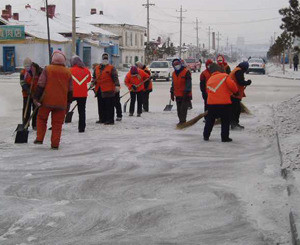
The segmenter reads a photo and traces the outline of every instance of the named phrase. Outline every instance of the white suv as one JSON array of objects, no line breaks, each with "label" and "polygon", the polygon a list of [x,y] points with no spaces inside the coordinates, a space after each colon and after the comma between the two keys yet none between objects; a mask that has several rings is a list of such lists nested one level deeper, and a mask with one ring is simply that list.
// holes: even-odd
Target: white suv
[{"label": "white suv", "polygon": [[170,62],[166,61],[154,61],[150,64],[149,68],[154,81],[157,79],[166,79],[168,82],[170,79],[171,75],[173,71],[173,67],[171,66]]}]

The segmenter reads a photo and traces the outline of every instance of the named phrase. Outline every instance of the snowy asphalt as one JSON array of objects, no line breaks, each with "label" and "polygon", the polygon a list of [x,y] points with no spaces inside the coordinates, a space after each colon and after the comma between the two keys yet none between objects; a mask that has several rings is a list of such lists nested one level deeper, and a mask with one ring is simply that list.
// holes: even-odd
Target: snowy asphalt
[{"label": "snowy asphalt", "polygon": [[[36,133],[31,131],[28,144],[15,145],[12,134],[21,118],[21,94],[17,75],[0,76],[1,89],[0,94],[0,138],[0,245],[19,244],[137,244],[228,244],[256,245],[275,244],[291,244],[288,215],[290,210],[287,201],[286,184],[280,175],[280,162],[276,143],[272,134],[268,129],[272,123],[272,105],[292,97],[300,92],[300,87],[297,81],[270,78],[259,75],[248,75],[254,84],[246,90],[248,96],[244,101],[254,115],[243,115],[240,123],[245,124],[246,130],[232,133],[233,143],[220,143],[220,126],[215,126],[210,142],[203,142],[202,137],[204,123],[200,122],[187,130],[179,131],[174,128],[177,122],[176,107],[170,112],[162,112],[169,99],[169,82],[160,82],[154,83],[154,91],[151,95],[150,113],[144,113],[141,118],[124,116],[122,122],[118,122],[113,126],[95,125],[97,118],[96,102],[91,92],[87,106],[87,126],[86,133],[80,135],[77,131],[78,113],[74,114],[72,124],[64,125],[60,151],[50,151],[49,132],[43,146],[32,145]],[[199,73],[194,73],[193,78],[193,110],[189,111],[188,118],[192,118],[204,110],[199,88]]]}]

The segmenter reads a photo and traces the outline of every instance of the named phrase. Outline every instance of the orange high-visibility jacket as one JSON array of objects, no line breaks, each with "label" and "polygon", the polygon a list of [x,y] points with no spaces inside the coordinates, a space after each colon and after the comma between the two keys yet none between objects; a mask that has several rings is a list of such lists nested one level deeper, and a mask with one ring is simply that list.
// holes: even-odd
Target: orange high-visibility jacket
[{"label": "orange high-visibility jacket", "polygon": [[104,69],[101,72],[100,69],[100,65],[97,66],[95,72],[96,70],[96,77],[97,81],[96,82],[95,90],[97,93],[100,87],[101,92],[108,92],[115,91],[115,84],[112,77],[112,71],[114,67],[115,66],[108,64],[110,65],[106,65]]},{"label": "orange high-visibility jacket", "polygon": [[237,67],[230,73],[229,77],[230,76],[231,78],[236,84],[238,88],[238,95],[233,95],[231,96],[235,98],[242,99],[244,97],[246,97],[245,92],[244,94],[245,86],[242,86],[238,84],[235,74],[238,70],[243,70],[239,67]]},{"label": "orange high-visibility jacket", "polygon": [[44,92],[44,97],[42,103],[43,106],[51,108],[55,108],[66,109],[67,107],[67,100],[69,89],[71,78],[71,73],[69,69],[63,66],[59,65],[50,65],[46,67],[47,81]]},{"label": "orange high-visibility jacket", "polygon": [[207,82],[207,93],[208,95],[207,104],[212,105],[218,105],[231,104],[231,98],[230,98],[232,94],[237,92],[239,90],[238,89],[234,81],[230,78],[228,74],[224,73],[216,72],[212,74],[212,75]]},{"label": "orange high-visibility jacket", "polygon": [[91,75],[90,71],[86,68],[75,65],[76,66],[71,67],[70,70],[72,75],[73,89],[73,97],[86,97],[88,96],[88,92],[87,85],[91,80]]},{"label": "orange high-visibility jacket", "polygon": [[[184,68],[177,76],[175,71],[174,71],[172,76],[173,78],[173,83],[174,93],[175,97],[183,97],[186,87],[186,74],[190,71],[186,68]],[[189,92],[188,96],[192,96],[192,92]]]},{"label": "orange high-visibility jacket", "polygon": [[[28,85],[30,88],[32,80],[32,76],[27,72],[26,73],[25,69],[22,69],[21,72],[21,76],[24,76],[24,80]],[[35,90],[36,92],[37,85],[39,78],[40,77],[36,75],[33,80],[33,84],[31,93],[34,94]],[[23,97],[28,97],[28,93],[24,90],[22,90],[22,93]]]},{"label": "orange high-visibility jacket", "polygon": [[137,86],[137,90],[134,92],[139,92],[144,90],[144,84],[143,82],[151,76],[142,70],[140,69],[138,69],[138,74],[137,76],[133,76],[130,71],[127,74],[125,78],[125,84],[128,88],[130,90],[132,89],[132,85],[133,85]]},{"label": "orange high-visibility jacket", "polygon": [[[153,88],[152,79],[149,81],[149,84],[147,88],[145,88],[145,91],[152,91]],[[144,70],[144,72],[146,72],[150,77],[151,75],[151,74],[150,70],[146,67]]]}]

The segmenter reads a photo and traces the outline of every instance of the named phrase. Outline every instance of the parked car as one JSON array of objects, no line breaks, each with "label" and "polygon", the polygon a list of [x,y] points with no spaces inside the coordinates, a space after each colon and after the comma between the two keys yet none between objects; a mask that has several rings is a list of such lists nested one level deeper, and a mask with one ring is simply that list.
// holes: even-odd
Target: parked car
[{"label": "parked car", "polygon": [[252,58],[248,60],[249,64],[249,68],[247,72],[246,71],[247,75],[249,72],[255,72],[265,74],[265,63],[263,59],[261,58]]},{"label": "parked car", "polygon": [[200,72],[201,70],[201,64],[198,59],[193,58],[189,58],[184,60],[185,61],[187,65],[190,70],[196,72],[196,71]]},{"label": "parked car", "polygon": [[169,61],[154,61],[150,64],[149,68],[154,81],[157,79],[166,79],[168,82],[170,79],[171,75],[173,71],[173,68]]}]

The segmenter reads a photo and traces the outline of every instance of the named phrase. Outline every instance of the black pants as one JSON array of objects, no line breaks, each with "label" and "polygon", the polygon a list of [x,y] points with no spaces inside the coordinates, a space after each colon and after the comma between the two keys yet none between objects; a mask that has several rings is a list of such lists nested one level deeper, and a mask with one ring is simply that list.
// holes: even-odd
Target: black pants
[{"label": "black pants", "polygon": [[85,97],[77,97],[73,98],[73,101],[76,101],[78,105],[78,111],[79,117],[78,130],[80,131],[84,131],[86,126],[86,104],[87,98]]},{"label": "black pants", "polygon": [[112,97],[108,97],[102,98],[103,102],[103,119],[104,123],[114,123],[114,118],[115,110],[114,112],[115,102],[115,98],[114,96]]},{"label": "black pants", "polygon": [[230,121],[232,106],[230,105],[208,105],[208,114],[207,116],[203,134],[204,138],[209,138],[212,130],[214,126],[216,118],[221,118],[221,138],[224,140],[229,138],[229,133]]},{"label": "black pants", "polygon": [[119,92],[115,94],[115,105],[116,113],[118,118],[122,118],[122,109],[120,101],[120,92]]},{"label": "black pants", "polygon": [[99,121],[102,123],[106,122],[104,120],[104,119],[103,100],[100,89],[99,89],[96,95],[97,97],[98,107],[98,111]]},{"label": "black pants", "polygon": [[142,114],[143,96],[144,98],[143,93],[143,91],[139,91],[141,92],[130,92],[131,99],[129,113],[132,114],[134,113],[135,106],[135,102],[137,98],[137,114]]},{"label": "black pants", "polygon": [[191,98],[183,99],[183,97],[176,97],[177,113],[179,120],[180,123],[182,123],[186,122],[186,120],[188,108],[191,102]]},{"label": "black pants", "polygon": [[232,105],[232,109],[231,124],[233,125],[235,125],[239,124],[239,120],[241,112],[241,100],[236,98],[231,97]]},{"label": "black pants", "polygon": [[[34,99],[30,98],[28,106],[27,112],[24,119],[24,115],[27,102],[28,97],[23,97],[23,104],[22,117],[22,121],[24,125],[26,124],[30,117],[31,113],[31,108],[32,110],[32,111],[36,108],[35,103],[34,105],[33,100]],[[35,128],[36,126],[36,121],[38,112],[37,110],[35,114],[32,118],[32,128]]]},{"label": "black pants", "polygon": [[[204,111],[207,111],[208,110],[207,103],[207,94],[206,93],[202,93],[202,97],[204,101]],[[205,116],[205,120],[207,117],[208,116]]]},{"label": "black pants", "polygon": [[151,91],[150,90],[146,90],[144,93],[143,104],[143,108],[145,112],[149,112],[149,96]]},{"label": "black pants", "polygon": [[298,64],[294,64],[294,71],[298,71]]}]

